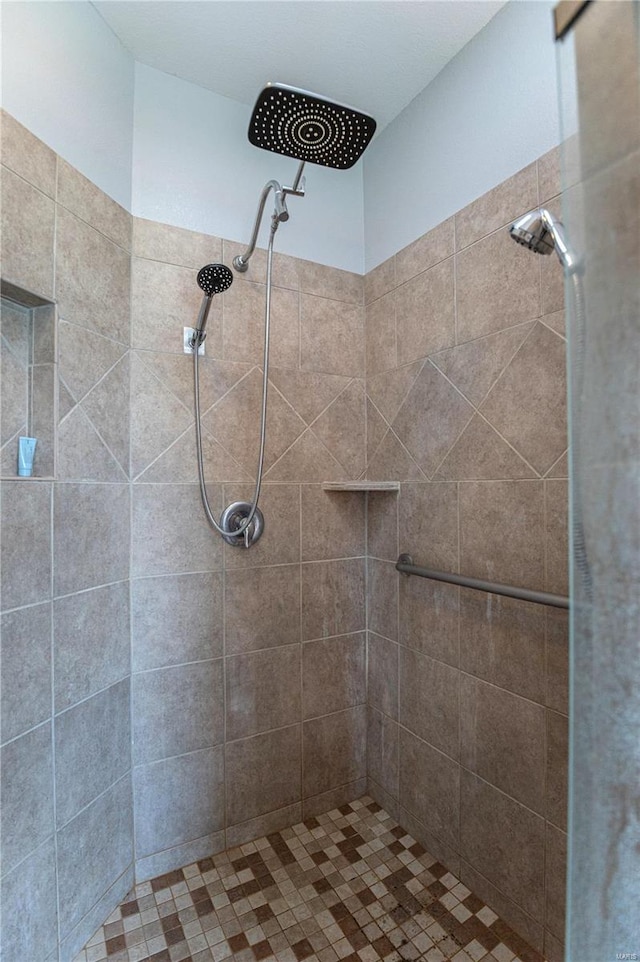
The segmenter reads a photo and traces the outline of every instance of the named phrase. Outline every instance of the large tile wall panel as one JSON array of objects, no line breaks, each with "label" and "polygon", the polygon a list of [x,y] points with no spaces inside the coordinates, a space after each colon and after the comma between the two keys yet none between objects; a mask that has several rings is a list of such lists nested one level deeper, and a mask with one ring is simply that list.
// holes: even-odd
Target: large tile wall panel
[{"label": "large tile wall panel", "polygon": [[33,433],[40,437],[57,415],[58,473],[53,481],[2,481],[2,664],[3,818],[11,824],[3,826],[3,958],[13,961],[58,959],[59,938],[61,962],[69,962],[130,886],[133,875],[133,830],[130,768],[129,485],[129,363],[130,215],[4,113],[2,147],[4,278],[40,296],[58,301],[55,336],[35,327],[34,358],[55,382],[44,405],[34,397]]},{"label": "large tile wall panel", "polygon": [[[559,150],[553,150],[372,271],[365,279],[366,306],[367,478],[401,482],[399,495],[368,496],[368,782],[370,792],[445,863],[539,950],[547,938],[562,939],[559,832],[566,827],[567,623],[566,613],[395,573],[392,562],[404,551],[419,565],[564,594],[568,589],[565,337],[561,269],[555,258],[536,258],[512,242],[506,228],[511,220],[559,194]],[[549,865],[556,906],[545,900],[544,860]]]}]

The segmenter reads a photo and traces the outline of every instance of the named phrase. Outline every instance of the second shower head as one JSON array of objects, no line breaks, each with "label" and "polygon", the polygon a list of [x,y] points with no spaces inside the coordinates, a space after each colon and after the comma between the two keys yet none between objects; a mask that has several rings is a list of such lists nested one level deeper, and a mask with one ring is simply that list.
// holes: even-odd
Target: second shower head
[{"label": "second shower head", "polygon": [[201,268],[197,276],[197,280],[198,284],[207,297],[211,297],[228,289],[231,285],[233,281],[233,275],[230,269],[223,264],[209,264]]},{"label": "second shower head", "polygon": [[529,212],[513,222],[509,228],[510,235],[517,243],[538,254],[549,255],[555,251],[564,269],[569,272],[577,270],[577,261],[573,252],[567,243],[562,223],[554,218],[552,214],[545,208],[541,208]]}]

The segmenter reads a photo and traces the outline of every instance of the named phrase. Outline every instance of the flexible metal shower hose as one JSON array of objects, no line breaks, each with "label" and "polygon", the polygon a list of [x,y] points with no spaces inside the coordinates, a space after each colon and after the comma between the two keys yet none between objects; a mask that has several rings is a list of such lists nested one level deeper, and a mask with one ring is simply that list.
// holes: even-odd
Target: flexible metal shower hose
[{"label": "flexible metal shower hose", "polygon": [[231,533],[238,536],[248,533],[256,511],[260,495],[263,472],[266,430],[270,328],[272,269],[273,240],[278,226],[278,219],[274,215],[272,219],[267,254],[265,316],[264,335],[263,368],[262,407],[260,433],[260,445],[255,489],[250,512],[239,526],[232,532],[226,531],[215,518],[209,503],[205,485],[202,446],[200,415],[199,369],[198,350],[194,345],[194,393],[196,440],[200,492],[204,509],[208,522],[219,534],[224,535]]}]

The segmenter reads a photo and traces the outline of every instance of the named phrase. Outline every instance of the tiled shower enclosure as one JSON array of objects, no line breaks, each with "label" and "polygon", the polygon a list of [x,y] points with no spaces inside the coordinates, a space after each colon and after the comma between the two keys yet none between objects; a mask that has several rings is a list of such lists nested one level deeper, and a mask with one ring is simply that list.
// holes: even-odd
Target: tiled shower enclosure
[{"label": "tiled shower enclosure", "polygon": [[[195,273],[207,261],[231,262],[239,244],[132,217],[5,113],[3,120],[3,281],[55,306],[56,469],[44,478],[18,481],[3,457],[2,503],[3,811],[3,945],[5,962],[70,962],[133,886],[323,814],[369,793],[433,858],[552,962],[562,959],[567,698],[565,618],[535,607],[400,577],[392,565],[400,549],[420,563],[566,593],[566,443],[562,279],[558,265],[517,248],[502,229],[510,219],[541,202],[558,207],[558,153],[547,154],[364,277],[286,256],[275,257],[272,358],[264,490],[265,536],[249,553],[223,545],[207,526],[199,503],[193,435],[191,360],[182,353],[182,328],[193,324],[201,301]],[[213,306],[202,367],[206,473],[215,507],[251,493],[258,438],[264,257],[260,252]],[[326,492],[322,484],[360,479],[400,481],[399,493]],[[2,316],[2,351],[14,351],[11,310]]]}]

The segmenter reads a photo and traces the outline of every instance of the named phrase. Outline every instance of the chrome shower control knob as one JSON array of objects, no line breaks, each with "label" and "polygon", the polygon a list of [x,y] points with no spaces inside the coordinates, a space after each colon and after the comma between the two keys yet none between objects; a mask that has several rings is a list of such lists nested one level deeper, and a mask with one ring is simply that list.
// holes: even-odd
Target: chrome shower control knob
[{"label": "chrome shower control knob", "polygon": [[222,536],[226,543],[238,547],[249,547],[259,540],[264,530],[264,517],[260,509],[256,507],[253,517],[247,529],[240,533],[236,533],[250,513],[252,507],[251,503],[244,501],[239,501],[231,504],[223,511],[220,521],[220,526],[223,531]]}]

